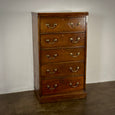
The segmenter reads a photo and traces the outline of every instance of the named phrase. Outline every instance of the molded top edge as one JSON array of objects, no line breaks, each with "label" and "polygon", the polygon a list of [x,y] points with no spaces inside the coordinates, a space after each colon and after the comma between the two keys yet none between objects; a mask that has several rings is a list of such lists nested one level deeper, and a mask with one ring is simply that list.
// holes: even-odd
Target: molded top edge
[{"label": "molded top edge", "polygon": [[88,16],[90,14],[87,12],[50,12],[48,13],[37,13],[39,17],[40,16],[60,16],[58,17],[63,16],[71,16],[69,17],[74,16]]}]

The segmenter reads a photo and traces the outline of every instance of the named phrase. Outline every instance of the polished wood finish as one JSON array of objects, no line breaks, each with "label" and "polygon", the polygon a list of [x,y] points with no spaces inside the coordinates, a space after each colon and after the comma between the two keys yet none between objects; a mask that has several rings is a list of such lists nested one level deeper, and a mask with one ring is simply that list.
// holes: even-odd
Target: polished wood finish
[{"label": "polished wood finish", "polygon": [[[40,32],[41,34],[46,33],[52,33],[67,32],[74,32],[81,31],[81,32],[85,31],[85,18],[59,18],[55,17],[57,18],[53,17],[41,17]],[[47,27],[46,24],[49,24]]]},{"label": "polished wood finish", "polygon": [[[49,34],[41,35],[41,47],[44,48],[52,48],[57,47],[55,48],[60,47],[74,47],[81,46],[85,46],[85,33],[78,33],[72,34],[69,33],[65,34],[57,34],[59,35],[55,34]],[[71,40],[72,39],[74,40]]]},{"label": "polished wood finish", "polygon": [[42,80],[42,87],[43,85],[42,90],[42,94],[44,95],[48,94],[46,95],[54,94],[58,94],[62,93],[75,91],[79,90],[83,90],[84,81],[84,77],[68,77],[70,78],[60,79],[54,79],[46,80]]},{"label": "polished wood finish", "polygon": [[[41,66],[41,74],[42,78],[52,78],[50,77],[54,78],[52,77],[56,78],[57,76],[57,78],[61,77],[74,76],[84,75],[85,74],[84,69],[84,62],[68,62],[64,63],[60,62],[62,63],[53,63],[45,64]],[[76,68],[79,67],[78,69]]]},{"label": "polished wood finish", "polygon": [[88,15],[88,12],[59,12],[61,13],[56,12],[54,13],[38,13],[38,15],[44,17],[44,16],[47,17],[84,17]]},{"label": "polished wood finish", "polygon": [[62,93],[64,94],[51,95],[45,95],[41,97],[39,97],[39,94],[37,94],[39,92],[36,92],[37,96],[38,96],[38,98],[40,101],[40,103],[43,103],[41,104],[46,103],[53,102],[64,101],[68,101],[69,99],[69,101],[73,99],[81,99],[86,98],[87,94],[87,93],[82,90],[76,92]]},{"label": "polished wood finish", "polygon": [[[53,101],[57,100],[61,100],[62,96],[68,99],[72,98],[72,96],[77,99],[78,98],[82,98],[86,97],[85,87],[86,85],[86,50],[87,41],[86,43],[87,37],[86,33],[87,31],[87,23],[86,16],[89,14],[86,12],[81,12],[76,13],[33,13],[33,45],[35,45],[33,49],[34,49],[34,73],[35,91],[41,103],[44,102],[52,102],[51,98],[55,99]],[[67,94],[68,95],[64,96],[66,92]],[[38,76],[38,72],[39,70],[39,74]],[[46,100],[49,99],[49,101]]]},{"label": "polished wood finish", "polygon": [[57,49],[49,49],[51,50],[43,49],[41,51],[41,62],[44,63],[54,62],[58,62],[62,61],[60,62],[67,61],[79,61],[84,60],[85,57],[84,56],[85,48],[83,47],[81,48],[70,48],[64,49],[66,48],[61,49],[63,48],[59,49],[61,48]]},{"label": "polished wood finish", "polygon": [[88,14],[85,18],[85,23],[86,21],[85,28],[85,39],[86,37],[85,46],[85,65],[84,63],[85,67],[85,69],[84,67],[85,71],[84,82],[84,90],[86,90],[86,66],[87,62],[86,64],[87,60],[87,30],[88,18]]}]

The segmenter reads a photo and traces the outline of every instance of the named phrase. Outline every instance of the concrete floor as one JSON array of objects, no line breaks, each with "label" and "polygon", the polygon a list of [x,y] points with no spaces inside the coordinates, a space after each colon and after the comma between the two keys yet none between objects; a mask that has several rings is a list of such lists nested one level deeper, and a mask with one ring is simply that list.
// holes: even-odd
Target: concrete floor
[{"label": "concrete floor", "polygon": [[32,91],[17,93],[10,94],[0,95],[0,115],[115,115],[115,81],[113,82],[108,82],[92,84],[87,85],[87,92],[88,94],[86,99],[74,100],[69,101],[65,102],[50,103],[44,104],[39,104],[39,103],[33,91]]}]

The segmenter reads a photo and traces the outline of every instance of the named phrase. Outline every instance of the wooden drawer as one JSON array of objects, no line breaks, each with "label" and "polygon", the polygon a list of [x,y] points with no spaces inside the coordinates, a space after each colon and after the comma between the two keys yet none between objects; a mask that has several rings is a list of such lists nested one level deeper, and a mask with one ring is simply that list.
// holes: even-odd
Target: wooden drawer
[{"label": "wooden drawer", "polygon": [[85,46],[85,33],[78,33],[76,34],[49,34],[41,35],[41,47],[46,48],[47,48],[50,47],[48,48],[55,47],[64,47],[79,46]]},{"label": "wooden drawer", "polygon": [[85,56],[84,58],[84,52],[85,48],[83,47],[81,48],[72,48],[68,49],[70,48],[60,49],[52,49],[48,50],[44,49],[41,50],[41,62],[44,63],[54,62],[58,62],[63,61],[61,62],[68,61],[77,61],[84,60]]},{"label": "wooden drawer", "polygon": [[44,65],[41,66],[41,76],[44,78],[49,78],[56,77],[56,78],[60,77],[73,76],[84,75],[84,62],[74,62],[68,63],[70,62],[67,62],[63,63],[52,63]]},{"label": "wooden drawer", "polygon": [[45,95],[55,94],[60,93],[73,91],[82,90],[84,87],[84,77],[82,76],[80,77],[74,77],[63,79],[58,79],[46,80],[42,80],[42,94]]},{"label": "wooden drawer", "polygon": [[65,18],[51,17],[41,17],[40,20],[41,24],[40,22],[40,33],[52,33],[67,32],[72,32],[85,31],[85,18]]}]

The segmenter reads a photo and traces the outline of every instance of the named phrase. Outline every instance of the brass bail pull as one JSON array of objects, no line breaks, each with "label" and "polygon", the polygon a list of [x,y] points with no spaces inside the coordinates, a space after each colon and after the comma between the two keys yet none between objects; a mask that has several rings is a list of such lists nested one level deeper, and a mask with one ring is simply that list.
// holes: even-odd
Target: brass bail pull
[{"label": "brass bail pull", "polygon": [[50,24],[46,24],[47,27],[51,29],[55,28],[57,25],[56,23],[52,25]]}]

